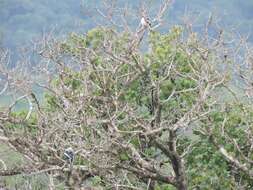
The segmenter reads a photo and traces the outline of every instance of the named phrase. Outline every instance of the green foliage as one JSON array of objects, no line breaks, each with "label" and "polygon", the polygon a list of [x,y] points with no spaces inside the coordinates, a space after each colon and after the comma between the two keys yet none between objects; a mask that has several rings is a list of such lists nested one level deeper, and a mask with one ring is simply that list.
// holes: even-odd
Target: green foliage
[{"label": "green foliage", "polygon": [[91,48],[96,49],[102,46],[104,44],[102,44],[104,40],[107,33],[107,31],[99,28],[97,28],[90,30],[87,34],[86,38],[86,42],[87,46]]},{"label": "green foliage", "polygon": [[92,178],[92,182],[93,186],[97,186],[101,184],[102,180],[99,176],[95,176]]},{"label": "green foliage", "polygon": [[[217,150],[207,137],[197,132],[194,134],[198,135],[201,140],[195,147],[190,155],[187,159],[188,165],[191,169],[189,170],[190,182],[195,187],[197,183],[201,189],[236,189],[236,183],[247,184],[249,189],[253,185],[246,175],[237,170],[237,175],[233,176],[234,174],[231,169],[233,166],[229,164]],[[249,156],[251,155],[250,145],[248,141],[248,132],[253,130],[252,125],[253,122],[252,117],[253,111],[250,106],[236,102],[231,102],[226,105],[226,110],[217,107],[210,115],[210,121],[213,125],[212,128],[213,137],[217,142],[218,144],[225,148],[228,153],[232,156],[243,162],[244,158],[242,154]],[[240,147],[240,152],[238,151],[238,147]]]},{"label": "green foliage", "polygon": [[[151,82],[160,82],[159,87],[159,97],[161,101],[165,101],[162,108],[165,114],[170,113],[169,117],[174,121],[186,112],[197,100],[199,91],[197,84],[198,79],[194,73],[200,69],[201,62],[197,55],[192,55],[197,59],[193,61],[184,48],[179,42],[183,32],[181,27],[177,26],[165,35],[157,32],[151,32],[149,39],[151,50],[144,55],[145,67],[145,71],[139,75],[126,85],[125,84],[126,77],[122,77],[131,72],[136,73],[136,66],[128,63],[112,61],[105,56],[103,49],[103,44],[110,42],[110,46],[116,57],[126,51],[126,45],[129,40],[129,35],[125,34],[117,35],[112,29],[102,28],[96,28],[90,31],[85,35],[71,34],[67,40],[61,45],[63,54],[71,57],[80,58],[87,48],[95,52],[90,58],[89,72],[83,71],[78,72],[66,69],[65,72],[68,73],[61,81],[67,87],[71,89],[71,98],[76,92],[85,93],[81,83],[83,76],[88,74],[88,78],[94,85],[89,90],[90,95],[97,100],[90,103],[93,107],[100,109],[104,102],[99,100],[101,97],[109,99],[117,93],[122,92],[119,98],[121,106],[127,104],[132,106],[136,116],[145,120],[151,119],[153,114],[150,107],[152,104],[154,92]],[[192,187],[197,186],[206,189],[215,187],[219,184],[221,188],[227,188],[231,186],[229,172],[229,166],[215,150],[211,145],[206,142],[201,142],[195,148],[191,155],[187,159],[187,169],[190,178],[189,182]],[[143,156],[148,159],[153,158],[159,154],[155,148],[150,145],[146,146],[142,146],[146,143],[139,137],[127,134],[122,134],[122,138],[130,139],[128,142],[133,144],[136,149],[142,151]],[[128,120],[128,115],[123,112],[117,116],[117,121],[123,121],[123,123],[117,125],[118,130],[125,131],[137,130],[132,128],[134,121]],[[131,156],[125,151],[118,151],[118,158],[120,163],[127,163],[131,160]],[[50,107],[55,108],[60,104],[60,100],[52,96],[47,96],[47,102]],[[180,154],[184,152],[186,146],[192,140],[187,138],[178,140]],[[163,184],[156,184],[156,190],[170,190],[174,189],[172,186]],[[129,62],[138,64],[139,55],[135,55],[129,58]],[[85,133],[87,138],[86,143],[88,142],[92,132],[85,126]],[[172,97],[170,101],[166,101],[173,91],[181,92]],[[60,85],[60,78],[54,81],[56,87]],[[116,108],[111,106],[109,111],[113,114]],[[203,173],[199,174],[197,171],[204,167]],[[216,163],[220,164],[211,169],[211,165]],[[217,182],[220,177],[224,181],[220,184]],[[112,70],[117,66],[117,72],[113,74]],[[199,156],[200,163],[193,159]],[[106,113],[102,113],[99,117],[103,118]],[[173,63],[173,68],[170,68],[170,63]],[[78,163],[86,163],[79,160],[78,159]],[[208,176],[213,175],[213,180]],[[170,69],[170,75],[166,74]],[[90,114],[97,114],[91,111]],[[225,172],[227,176],[222,176]],[[205,152],[206,148],[210,150]],[[214,118],[218,116],[214,114]],[[97,127],[104,127],[103,125]]]},{"label": "green foliage", "polygon": [[155,187],[155,190],[176,190],[176,188],[171,185],[164,184],[160,185],[157,184]]},{"label": "green foliage", "polygon": [[48,109],[52,111],[56,111],[60,104],[58,98],[57,100],[56,96],[48,94],[45,94],[45,100],[47,104]]},{"label": "green foliage", "polygon": [[235,189],[235,182],[231,177],[229,164],[227,163],[213,145],[207,140],[203,140],[196,144],[193,149],[191,153],[186,160],[188,168],[187,172],[188,174],[188,179],[190,187],[200,189],[206,190],[213,189]]},{"label": "green foliage", "polygon": [[150,156],[150,158],[154,157],[157,152],[157,151],[154,147],[150,147],[146,149],[145,149],[144,153],[146,157],[147,155],[148,159]]},{"label": "green foliage", "polygon": [[119,156],[121,161],[126,161],[130,159],[127,153],[126,152],[122,152]]},{"label": "green foliage", "polygon": [[28,112],[26,111],[20,111],[16,112],[13,112],[11,113],[11,117],[24,122],[15,124],[10,123],[7,125],[6,126],[9,130],[13,131],[17,131],[21,132],[24,131],[28,132],[32,135],[36,134],[37,130],[36,123],[37,125],[37,117],[35,113],[32,113],[29,118],[28,120],[25,120],[26,117]]},{"label": "green foliage", "polygon": [[[66,60],[79,60],[89,49],[89,62],[84,70],[76,70],[71,65],[64,68],[62,73],[51,83],[52,87],[62,91],[62,97],[51,94],[45,94],[47,107],[45,111],[51,113],[60,111],[64,106],[64,99],[68,100],[73,106],[80,96],[86,93],[90,96],[85,97],[87,104],[79,110],[94,119],[107,119],[107,115],[114,116],[116,129],[121,131],[120,138],[130,143],[140,152],[142,157],[148,160],[161,154],[152,144],[152,138],[148,143],[145,136],[131,134],[132,131],[144,130],[140,125],[138,119],[142,121],[143,126],[152,123],[155,115],[154,110],[156,97],[161,100],[161,118],[168,118],[168,125],[174,124],[192,108],[198,100],[200,92],[199,83],[205,87],[206,82],[201,80],[196,72],[201,72],[203,60],[194,50],[190,57],[186,48],[182,42],[183,28],[178,25],[165,34],[152,31],[148,37],[150,48],[148,52],[136,52],[129,55],[128,46],[130,39],[130,35],[126,33],[118,34],[114,29],[104,28],[94,28],[85,35],[72,33],[66,41],[61,44],[61,56]],[[177,150],[181,155],[190,143],[195,143],[189,155],[185,157],[189,188],[194,189],[234,189],[238,181],[234,176],[230,165],[217,150],[208,137],[199,132],[192,132],[195,134],[189,137],[183,133],[177,140]],[[250,152],[250,146],[246,140],[245,127],[252,127],[253,111],[248,107],[240,104],[236,105],[231,103],[231,106],[226,105],[226,111],[219,107],[214,107],[214,111],[198,123],[204,130],[212,124],[213,136],[231,155],[241,157],[234,144],[230,143],[224,134],[236,141],[244,153]],[[78,123],[78,129],[82,130],[85,147],[96,145],[96,135],[93,129],[99,129],[99,132],[108,133],[110,125],[102,124],[93,125]],[[31,135],[36,134],[37,117],[33,116],[24,124],[6,126],[13,130],[18,130],[27,126]],[[120,163],[128,163],[132,161],[131,155],[126,150],[114,150],[116,155],[114,159]],[[168,184],[156,183],[155,190],[174,190],[175,188]],[[136,118],[131,120],[131,115],[122,109],[119,115],[118,109],[128,105]],[[93,185],[101,185],[102,181],[100,177],[96,176],[92,178]],[[77,157],[74,163],[89,165],[87,160]],[[41,159],[46,160],[50,153],[46,150],[42,150]],[[28,113],[20,112],[12,116],[19,118],[24,117]],[[241,180],[251,185],[247,177],[239,173]],[[111,52],[104,52],[104,45],[111,47]],[[88,80],[87,89],[83,84],[83,80]],[[144,60],[144,65],[138,65],[140,60]],[[107,56],[111,53],[118,58]],[[142,66],[146,70],[137,69]],[[204,105],[198,109],[206,109]],[[75,117],[80,120],[78,113]],[[165,139],[167,134],[162,134]],[[126,62],[124,56],[128,56]]]}]

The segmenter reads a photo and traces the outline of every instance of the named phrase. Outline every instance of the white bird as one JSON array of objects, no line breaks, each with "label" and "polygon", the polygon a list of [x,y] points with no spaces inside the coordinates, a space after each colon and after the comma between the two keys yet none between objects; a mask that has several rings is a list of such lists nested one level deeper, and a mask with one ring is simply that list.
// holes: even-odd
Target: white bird
[{"label": "white bird", "polygon": [[151,27],[151,23],[149,19],[144,17],[141,18],[141,23],[142,27],[149,27],[147,26]]}]

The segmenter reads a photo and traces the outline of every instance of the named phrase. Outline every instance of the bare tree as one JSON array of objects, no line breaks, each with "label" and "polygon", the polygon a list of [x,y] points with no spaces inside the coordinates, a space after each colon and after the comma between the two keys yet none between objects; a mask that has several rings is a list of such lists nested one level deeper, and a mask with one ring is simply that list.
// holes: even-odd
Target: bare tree
[{"label": "bare tree", "polygon": [[[237,98],[230,85],[235,75],[229,76],[233,67],[229,63],[233,62],[229,45],[226,45],[221,30],[217,30],[216,38],[209,38],[208,29],[211,25],[211,16],[207,24],[204,37],[197,37],[188,22],[185,26],[175,26],[166,35],[154,30],[162,24],[162,18],[170,2],[166,0],[161,6],[156,16],[146,24],[148,15],[147,10],[142,7],[138,26],[134,29],[126,23],[127,19],[122,16],[122,27],[118,28],[100,26],[83,35],[73,34],[64,42],[53,39],[49,41],[45,40],[40,45],[39,55],[43,58],[41,64],[36,65],[31,75],[23,65],[12,71],[4,68],[8,55],[5,51],[1,52],[1,72],[5,81],[0,95],[9,90],[16,90],[20,95],[0,116],[1,140],[23,155],[28,161],[25,165],[18,168],[5,168],[0,171],[0,176],[8,176],[21,174],[34,175],[45,173],[49,175],[50,189],[55,189],[56,183],[64,181],[66,187],[73,189],[79,189],[89,184],[91,178],[96,179],[101,187],[112,189],[155,189],[155,185],[168,184],[180,190],[188,190],[187,169],[184,158],[191,153],[195,142],[189,134],[194,130],[198,131],[201,136],[206,136],[228,162],[235,168],[252,178],[251,165],[252,165],[251,154],[245,151],[237,141],[229,136],[229,132],[223,129],[231,118],[227,110],[231,106],[217,96],[218,90],[227,95],[231,94],[238,104],[245,103]],[[24,117],[13,114],[12,109],[22,98],[27,100],[29,108]],[[252,143],[250,123],[244,123],[241,129],[247,137],[247,144],[252,150]],[[223,138],[234,145],[238,156],[232,156],[219,140]],[[110,14],[106,14],[99,10],[97,11],[114,26],[118,25],[113,20],[113,4],[108,9]],[[42,104],[33,89],[34,86],[41,87],[46,94],[45,100]],[[252,84],[250,76],[246,73],[240,75],[245,84]],[[222,122],[217,122],[212,115],[217,112],[224,116]],[[246,57],[250,65],[250,53]],[[217,135],[217,125],[221,133]],[[246,70],[241,67],[240,74]],[[38,81],[31,76],[37,76]]]}]

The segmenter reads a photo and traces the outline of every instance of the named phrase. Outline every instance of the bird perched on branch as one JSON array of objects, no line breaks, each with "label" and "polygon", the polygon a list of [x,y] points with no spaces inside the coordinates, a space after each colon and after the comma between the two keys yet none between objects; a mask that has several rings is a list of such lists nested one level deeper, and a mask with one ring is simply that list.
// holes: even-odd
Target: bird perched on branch
[{"label": "bird perched on branch", "polygon": [[64,153],[65,159],[70,163],[68,164],[72,164],[74,160],[74,152],[72,148],[70,147],[66,149],[65,149]]},{"label": "bird perched on branch", "polygon": [[143,16],[141,19],[141,26],[146,28],[147,27],[151,27],[151,20],[150,22],[149,18]]}]

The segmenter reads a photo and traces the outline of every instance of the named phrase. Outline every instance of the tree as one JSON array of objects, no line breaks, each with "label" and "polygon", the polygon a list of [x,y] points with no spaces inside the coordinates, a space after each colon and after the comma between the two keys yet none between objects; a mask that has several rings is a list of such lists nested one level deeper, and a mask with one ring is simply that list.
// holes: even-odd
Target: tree
[{"label": "tree", "polygon": [[[17,72],[11,72],[1,67],[2,74],[6,74],[6,87],[19,89],[22,94],[0,117],[2,134],[1,139],[29,160],[26,164],[17,168],[7,168],[0,171],[1,176],[45,173],[49,175],[50,189],[54,188],[56,183],[64,181],[66,186],[72,189],[79,189],[92,183],[94,187],[106,189],[200,189],[242,187],[250,189],[252,185],[252,153],[251,122],[252,108],[244,100],[237,99],[245,93],[238,95],[232,90],[234,78],[239,79],[236,72],[231,73],[234,66],[230,47],[225,44],[222,31],[218,30],[216,39],[210,38],[207,31],[211,26],[211,17],[206,27],[206,33],[202,38],[192,31],[189,25],[172,27],[169,32],[162,34],[155,29],[161,24],[161,18],[170,2],[166,0],[153,21],[154,27],[140,26],[134,31],[130,31],[128,26],[123,27],[124,31],[114,27],[96,27],[84,35],[72,34],[65,42],[59,41],[43,42],[43,48],[39,51],[45,62],[36,66],[35,74],[43,78],[44,82],[17,79],[17,77],[34,77],[24,75],[16,76]],[[12,109],[18,101],[23,99],[27,100],[29,107],[28,112],[14,113]],[[45,101],[41,103],[32,89],[35,84],[46,91]],[[241,80],[250,81],[244,67],[240,67]],[[221,92],[226,98],[222,98],[217,95]],[[197,173],[204,168],[202,176]],[[212,184],[215,180],[216,187]]]}]

